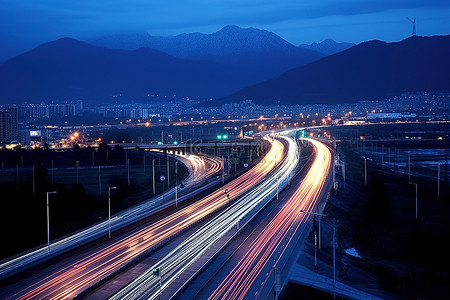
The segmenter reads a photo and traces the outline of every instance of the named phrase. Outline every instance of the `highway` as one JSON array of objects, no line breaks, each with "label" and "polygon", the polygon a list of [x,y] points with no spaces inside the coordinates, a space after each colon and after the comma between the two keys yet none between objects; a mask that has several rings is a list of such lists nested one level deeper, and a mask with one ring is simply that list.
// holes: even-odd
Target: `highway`
[{"label": "highway", "polygon": [[126,266],[139,256],[144,255],[163,244],[172,237],[200,221],[212,213],[229,204],[229,200],[225,192],[226,188],[231,199],[237,198],[262,180],[275,166],[277,161],[283,159],[280,151],[281,143],[271,140],[272,146],[265,158],[253,168],[216,191],[192,204],[183,208],[176,212],[138,231],[78,260],[72,262],[62,269],[58,270],[47,276],[35,280],[5,299],[52,299],[73,298],[88,288]]},{"label": "highway", "polygon": [[212,293],[208,299],[263,299],[273,296],[266,294],[273,290],[265,287],[272,285],[277,275],[273,273],[280,268],[282,258],[286,259],[283,255],[291,244],[294,236],[302,225],[304,226],[310,215],[300,211],[311,211],[319,197],[329,174],[332,156],[330,150],[321,143],[311,139],[307,139],[315,148],[316,156],[310,169],[301,183],[287,202],[281,209],[270,221],[253,241],[232,270]]},{"label": "highway", "polygon": [[[282,183],[286,184],[293,174],[298,164],[299,158],[297,144],[291,137],[279,135],[277,140],[271,137],[264,137],[272,142],[272,147],[263,160],[256,166],[263,171],[257,173],[251,180],[256,183],[263,179],[259,184],[254,186],[249,192],[237,200],[232,188],[230,191],[231,199],[231,205],[213,219],[199,229],[157,263],[109,299],[154,299],[158,297],[161,289],[164,300],[172,295],[163,292],[192,265],[198,260],[219,240],[236,227],[239,222],[244,223],[246,218],[257,213],[257,209],[263,206],[276,195],[276,190]],[[153,268],[161,268],[162,280],[152,275]],[[285,144],[289,145],[285,150]],[[267,176],[261,176],[264,172]],[[274,170],[270,175],[268,172]],[[280,140],[284,140],[284,144]]]},{"label": "highway", "polygon": [[[46,260],[57,255],[105,235],[108,233],[108,220],[106,220],[95,224],[79,232],[54,242],[50,244],[50,255],[46,246],[35,250],[5,262],[0,265],[0,279],[5,278],[19,271]],[[183,200],[182,195],[205,183],[206,180],[223,169],[223,163],[221,159],[217,157],[192,155],[178,155],[174,157],[189,168],[189,175],[183,183],[186,188],[182,189],[178,186],[178,192],[179,200]],[[175,187],[165,193],[152,198],[128,209],[120,212],[111,217],[111,231],[117,230],[142,219],[173,204],[175,200]]]}]

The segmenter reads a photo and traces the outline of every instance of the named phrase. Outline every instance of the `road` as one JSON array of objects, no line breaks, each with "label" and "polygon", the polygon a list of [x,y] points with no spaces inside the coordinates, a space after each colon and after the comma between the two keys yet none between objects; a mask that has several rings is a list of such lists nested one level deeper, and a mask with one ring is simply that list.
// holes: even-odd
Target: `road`
[{"label": "road", "polygon": [[309,140],[314,146],[316,153],[315,159],[310,169],[302,182],[284,206],[270,221],[255,239],[233,269],[207,299],[252,299],[256,298],[265,299],[272,289],[265,286],[271,286],[276,279],[280,264],[286,249],[291,245],[292,239],[301,226],[306,224],[309,215],[300,211],[311,211],[319,197],[326,181],[331,165],[331,151],[321,143],[314,140]]},{"label": "road", "polygon": [[[100,237],[108,233],[108,221],[106,220],[95,224],[81,231],[54,242],[50,243],[50,253],[48,253],[47,246],[34,250],[15,258],[11,259],[0,264],[0,279],[5,278],[17,272],[44,261],[57,255]],[[178,196],[182,196],[184,190],[187,192],[204,183],[206,179],[223,169],[223,163],[218,157],[190,155],[177,155],[175,158],[186,165],[189,170],[189,177],[184,181],[185,188],[182,192],[178,185]],[[111,230],[113,231],[121,228],[140,220],[157,211],[165,208],[173,204],[174,200],[175,188],[174,188],[161,195],[159,195],[121,212],[111,217]]]},{"label": "road", "polygon": [[[276,139],[264,137],[272,142],[272,147],[263,160],[257,167],[262,169],[261,173],[255,174],[257,178],[251,178],[252,181],[257,182],[264,179],[259,185],[255,185],[243,198],[237,199],[235,194],[231,192],[231,205],[216,217],[203,226],[157,263],[116,294],[110,299],[154,299],[158,297],[161,290],[166,291],[161,295],[165,299],[169,298],[174,291],[167,288],[175,281],[192,265],[198,260],[222,238],[229,233],[233,233],[238,222],[245,223],[246,219],[257,213],[258,209],[262,207],[276,195],[277,188],[282,182],[286,183],[297,166],[299,161],[297,145],[293,139],[282,136],[278,139],[285,139],[285,144],[289,145],[286,150],[283,143]],[[160,268],[162,274],[162,280],[151,275],[154,268]],[[264,178],[263,173],[268,174],[274,168],[274,172]]]},{"label": "road", "polygon": [[271,150],[277,147],[277,143],[272,142],[272,147],[265,159],[248,171],[216,191],[194,203],[114,243],[79,260],[74,261],[62,269],[56,271],[45,277],[39,278],[15,293],[7,296],[6,299],[51,299],[72,298],[107,277],[122,269],[138,257],[146,254],[164,243],[172,237],[200,221],[212,213],[230,203],[224,191],[227,188],[230,198],[237,198],[263,179],[275,166],[273,155],[282,160],[279,149]]}]

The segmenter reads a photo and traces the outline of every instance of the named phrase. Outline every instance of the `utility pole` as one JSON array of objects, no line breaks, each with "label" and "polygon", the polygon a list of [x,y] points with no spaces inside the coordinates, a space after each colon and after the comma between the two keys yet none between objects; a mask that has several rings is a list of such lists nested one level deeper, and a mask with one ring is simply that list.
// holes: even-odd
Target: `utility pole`
[{"label": "utility pole", "polygon": [[410,157],[410,151],[408,151],[408,178],[409,180],[411,176],[411,172]]},{"label": "utility pole", "polygon": [[49,195],[52,194],[56,194],[57,192],[58,191],[54,191],[52,192],[47,192],[47,234],[48,250],[48,255],[50,252],[50,246],[49,229]]},{"label": "utility pole", "polygon": [[333,216],[333,297],[335,300],[336,296],[336,259],[335,255],[336,256],[335,252],[336,252],[335,248],[336,248],[336,237],[335,227],[336,227],[335,223],[335,219]]},{"label": "utility pole", "polygon": [[128,186],[130,186],[130,159],[127,159],[127,168],[128,182]]},{"label": "utility pole", "polygon": [[364,171],[365,185],[367,185],[367,159],[368,158],[364,157],[364,163],[365,169]]},{"label": "utility pole", "polygon": [[315,230],[314,233],[314,254],[315,258],[314,259],[314,264],[316,268],[317,266],[317,234]]},{"label": "utility pole", "polygon": [[169,158],[167,155],[167,182],[168,182],[167,186],[169,189],[170,185],[170,165]]},{"label": "utility pole", "polygon": [[222,157],[223,166],[222,181],[224,185],[225,168],[225,161],[223,155]]},{"label": "utility pole", "polygon": [[336,287],[336,248],[336,229],[335,231],[336,225],[336,221],[335,217],[333,217],[319,213],[312,212],[308,211],[300,210],[300,212],[312,215],[316,215],[320,217],[322,216],[325,217],[331,217],[333,220],[333,296],[335,299],[336,295],[336,291],[335,293]]},{"label": "utility pole", "polygon": [[152,163],[152,171],[153,187],[153,195],[157,194],[156,193],[155,177],[155,161],[153,158]]},{"label": "utility pole", "polygon": [[275,277],[274,279],[275,283],[275,299],[277,299],[279,295],[281,287],[281,283],[280,272],[278,268],[276,267],[274,267]]},{"label": "utility pole", "polygon": [[99,183],[99,195],[101,195],[101,188],[102,190],[101,183],[101,168],[99,165],[98,169]]},{"label": "utility pole", "polygon": [[346,187],[346,165],[344,161],[343,163],[343,175],[344,187],[344,191]]},{"label": "utility pole", "polygon": [[178,197],[177,195],[178,185],[178,181],[177,168],[178,162],[175,162],[175,176],[176,180],[175,193],[175,203],[177,208],[177,201]]},{"label": "utility pole", "polygon": [[108,232],[109,240],[111,237],[111,224],[110,226],[111,220],[111,206],[110,202],[111,194],[111,190],[115,190],[118,188],[116,187],[108,187]]},{"label": "utility pole", "polygon": [[143,158],[143,162],[144,176],[146,173],[146,168],[145,155],[145,151],[144,149]]}]

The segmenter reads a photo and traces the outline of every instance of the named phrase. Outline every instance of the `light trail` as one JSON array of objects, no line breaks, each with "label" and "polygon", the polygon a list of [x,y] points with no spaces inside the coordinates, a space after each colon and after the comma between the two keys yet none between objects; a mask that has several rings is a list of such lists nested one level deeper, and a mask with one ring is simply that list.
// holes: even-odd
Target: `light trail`
[{"label": "light trail", "polygon": [[[308,139],[314,147],[316,152],[316,157],[310,169],[301,184],[292,196],[282,208],[257,237],[249,247],[249,249],[241,258],[235,267],[216,289],[208,299],[244,299],[253,284],[262,271],[264,267],[270,264],[275,267],[289,244],[281,245],[281,242],[286,238],[290,240],[298,229],[300,225],[305,223],[308,217],[307,213],[302,215],[301,210],[309,211],[313,208],[322,190],[331,165],[331,151],[321,143],[314,140]],[[271,260],[278,248],[281,252],[275,262]],[[259,289],[258,296],[261,289]]]},{"label": "light trail", "polygon": [[[31,265],[44,261],[58,253],[58,254],[93,240],[107,234],[108,230],[108,221],[105,220],[60,240],[50,244],[51,253],[48,255],[47,246],[35,250],[18,257],[5,262],[0,265],[0,278],[5,278],[19,269],[28,267]],[[157,211],[171,204],[172,200],[166,200],[174,195],[174,188],[165,193],[118,213],[111,218],[111,229],[115,230],[140,220]],[[190,155],[178,155],[179,160],[184,161],[185,165],[192,165],[192,171],[186,181],[186,187],[191,188],[203,182],[203,178],[206,178],[223,169],[223,162],[217,157]]]},{"label": "light trail", "polygon": [[171,237],[206,217],[230,202],[224,192],[226,188],[232,199],[237,198],[263,179],[275,167],[276,163],[282,159],[282,143],[270,140],[272,146],[265,158],[250,170],[211,194],[200,200],[124,238],[103,249],[91,254],[84,258],[24,288],[7,299],[60,299],[72,298],[104,278],[127,265],[135,258],[146,253],[165,242]]},{"label": "light trail", "polygon": [[160,284],[159,279],[152,276],[152,270],[157,267],[160,268],[163,278],[161,286],[163,291],[190,266],[195,262],[215,243],[236,225],[239,220],[243,218],[257,207],[261,202],[268,201],[273,197],[278,185],[282,182],[286,182],[294,172],[299,161],[297,145],[292,138],[282,137],[288,144],[288,153],[283,158],[284,148],[282,143],[277,140],[272,140],[272,148],[266,156],[262,163],[267,169],[271,169],[281,162],[282,162],[271,175],[262,182],[243,197],[235,202],[228,208],[213,219],[203,226],[157,263],[112,297],[109,299],[153,299],[157,298],[159,294]]}]

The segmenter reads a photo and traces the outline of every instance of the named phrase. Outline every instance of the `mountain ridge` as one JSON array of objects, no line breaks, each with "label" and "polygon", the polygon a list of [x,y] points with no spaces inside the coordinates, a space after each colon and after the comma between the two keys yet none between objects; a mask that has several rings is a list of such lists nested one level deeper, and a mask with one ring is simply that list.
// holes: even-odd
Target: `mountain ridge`
[{"label": "mountain ridge", "polygon": [[259,104],[267,105],[272,103],[291,104],[326,104],[349,103],[365,100],[373,100],[406,92],[450,92],[450,81],[447,73],[450,68],[450,35],[444,36],[418,37],[411,37],[399,42],[389,43],[376,40],[362,43],[346,50],[323,58],[311,63],[288,71],[279,77],[242,89],[231,95],[216,101],[215,104],[237,102],[250,99]]},{"label": "mountain ridge", "polygon": [[326,39],[321,42],[316,42],[309,44],[300,44],[298,47],[316,51],[323,54],[327,56],[330,55],[343,51],[356,45],[357,44],[345,42],[337,42],[332,39],[328,38],[329,39]]},{"label": "mountain ridge", "polygon": [[126,50],[110,49],[94,46],[87,43],[70,38],[62,38],[55,41],[45,43],[27,52],[8,60],[0,66],[0,96],[4,101],[20,103],[26,101],[35,101],[81,98],[89,101],[102,102],[110,101],[116,95],[128,95],[122,99],[144,98],[148,94],[162,94],[171,95],[179,93],[186,97],[192,96],[208,98],[212,93],[220,94],[235,88],[237,82],[242,79],[237,77],[227,81],[229,77],[236,76],[223,66],[212,62],[194,62],[173,57],[158,50],[143,48],[135,50]]},{"label": "mountain ridge", "polygon": [[253,28],[243,28],[233,25],[228,25],[216,32],[210,34],[198,33],[184,33],[179,35],[166,37],[154,36],[147,33],[142,33],[135,35],[116,35],[112,38],[106,37],[95,40],[93,44],[116,49],[135,49],[139,47],[146,47],[159,50],[179,58],[194,60],[207,60],[236,67],[248,78],[252,78],[254,83],[275,77],[292,68],[300,66],[322,58],[324,55],[316,51],[297,47],[270,31]]}]

